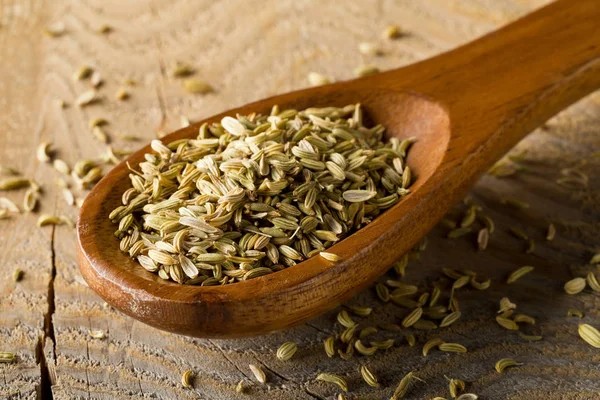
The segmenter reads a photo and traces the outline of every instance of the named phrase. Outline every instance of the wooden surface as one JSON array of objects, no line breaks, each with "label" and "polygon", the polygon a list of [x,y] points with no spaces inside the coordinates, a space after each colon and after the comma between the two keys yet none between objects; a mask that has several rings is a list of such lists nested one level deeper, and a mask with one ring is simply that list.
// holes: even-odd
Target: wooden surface
[{"label": "wooden surface", "polygon": [[[274,105],[301,110],[308,106],[321,107],[360,103],[371,118],[387,128],[387,135],[401,139],[416,137],[407,162],[415,178],[409,195],[359,232],[328,249],[341,258],[334,264],[316,256],[282,272],[236,285],[208,287],[167,284],[156,275],[136,267],[136,261],[119,250],[114,235],[115,225],[106,217],[122,203],[121,194],[130,187],[130,166],[137,166],[151,150],[149,145],[124,160],[93,188],[82,208],[78,222],[79,261],[85,281],[110,305],[147,324],[172,332],[198,337],[224,338],[250,336],[286,329],[320,316],[370,286],[394,261],[413,248],[469,189],[475,180],[528,133],[571,104],[600,87],[600,37],[597,33],[600,8],[595,0],[580,0],[575,10],[569,0],[561,0],[477,41],[421,63],[355,80],[293,92],[257,101],[198,122],[165,137],[163,142],[168,143],[184,138],[196,138],[202,124],[217,122],[227,115],[248,115],[254,112],[268,113]],[[424,93],[434,100],[427,100],[412,93]]]},{"label": "wooden surface", "polygon": [[[525,171],[504,180],[485,175],[471,193],[498,225],[486,252],[476,252],[471,235],[457,240],[444,239],[447,229],[440,227],[431,232],[427,249],[408,265],[405,281],[429,288],[443,267],[467,268],[494,279],[490,291],[462,290],[458,295],[463,316],[454,326],[432,332],[416,331],[417,347],[402,345],[371,357],[357,356],[348,361],[325,358],[321,341],[340,329],[333,312],[289,331],[245,340],[202,340],[167,334],[139,323],[108,307],[82,282],[77,269],[74,234],[67,226],[36,228],[36,215],[22,215],[0,222],[0,330],[2,350],[18,352],[18,363],[1,366],[0,397],[5,398],[77,398],[206,398],[332,399],[338,388],[313,380],[320,371],[346,375],[352,392],[362,399],[389,398],[399,378],[412,369],[426,382],[414,384],[407,398],[449,397],[445,376],[469,381],[467,388],[485,399],[600,399],[600,353],[577,337],[577,318],[565,316],[569,307],[583,310],[586,322],[600,326],[600,296],[588,290],[574,297],[562,293],[563,282],[593,270],[586,262],[599,247],[600,219],[598,167],[600,96],[596,92],[567,110],[518,145],[517,152],[525,149]],[[59,173],[37,162],[34,149],[40,141],[54,141],[60,157],[72,164],[78,159],[96,157],[106,147],[93,139],[86,124],[91,118],[103,116],[111,120],[107,132],[134,132],[147,140],[178,127],[180,114],[195,120],[256,99],[306,86],[306,73],[316,70],[338,79],[350,78],[355,67],[364,61],[388,69],[420,60],[470,40],[545,3],[541,1],[397,2],[345,2],[345,6],[304,2],[168,2],[59,2],[2,2],[0,10],[0,121],[0,161],[43,183],[44,191],[40,211],[76,216],[76,210],[64,203],[53,182]],[[88,84],[71,80],[72,72],[85,63],[97,67],[105,78],[104,103],[80,110],[74,106],[61,111],[55,100],[72,101]],[[499,298],[507,295],[521,311],[536,318],[536,325],[522,330],[544,335],[543,342],[529,343],[494,323]],[[168,72],[175,58],[198,66],[198,76],[213,83],[216,94],[189,96]],[[590,176],[589,189],[570,191],[554,183],[563,167],[578,166]],[[437,351],[424,359],[419,348],[434,335],[466,345],[468,354],[447,354]],[[400,321],[405,311],[388,303],[360,322],[364,325]],[[301,348],[291,362],[276,361],[275,349],[286,340],[295,340]],[[538,242],[533,255],[523,253],[523,243],[506,232],[509,227],[518,226]],[[380,40],[381,30],[391,22],[400,24],[411,34],[392,42]],[[361,41],[379,42],[387,54],[383,57],[359,56],[356,46]],[[378,375],[382,389],[369,388],[361,379],[358,369],[365,362]],[[125,78],[138,80],[129,100],[120,104],[113,96]],[[528,263],[537,269],[511,286],[503,283],[509,272]],[[508,356],[526,363],[501,375],[493,370],[495,361]],[[63,20],[68,32],[58,39],[45,38],[42,27]],[[259,385],[248,370],[249,362],[265,366],[269,384]],[[530,209],[519,211],[502,205],[500,199],[511,196],[530,202]],[[179,381],[184,370],[195,370],[194,390],[184,389]],[[353,299],[354,304],[378,304],[372,289]],[[545,228],[551,220],[559,230],[555,242],[544,242]],[[89,338],[88,329],[103,329],[108,337],[100,341]],[[17,265],[25,271],[24,280],[15,284],[10,277]],[[94,32],[103,23],[111,24],[115,31],[106,37]],[[244,377],[249,394],[237,395],[233,387]],[[380,336],[402,338],[404,333],[388,332]],[[20,202],[21,192],[6,195]],[[256,18],[246,17],[259,8]]]}]

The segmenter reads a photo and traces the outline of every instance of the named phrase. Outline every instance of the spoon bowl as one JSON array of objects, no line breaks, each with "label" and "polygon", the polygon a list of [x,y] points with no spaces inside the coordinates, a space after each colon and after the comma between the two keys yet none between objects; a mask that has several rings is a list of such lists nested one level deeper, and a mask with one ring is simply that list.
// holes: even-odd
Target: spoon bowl
[{"label": "spoon bowl", "polygon": [[600,86],[600,36],[597,31],[600,9],[595,0],[580,0],[575,8],[566,0],[561,0],[472,43],[437,57],[400,69],[355,80],[280,95],[233,109],[177,131],[163,138],[163,142],[196,137],[201,123],[219,121],[226,115],[268,113],[273,105],[301,110],[310,107],[341,106],[356,103],[363,105],[367,119],[385,126],[387,135],[400,138],[417,137],[406,161],[416,177],[408,195],[365,227],[327,250],[341,256],[341,261],[334,263],[315,257],[275,273],[230,285],[202,287],[168,282],[145,270],[119,249],[119,242],[114,236],[115,226],[107,217],[121,202],[121,195],[130,185],[126,162],[135,168],[151,150],[147,145],[115,167],[90,192],[81,210],[77,226],[80,269],[89,286],[111,305],[136,319],[163,330],[198,337],[238,337],[256,335],[288,328],[318,316],[366,288],[403,254],[410,250],[443,216],[485,170],[530,131],[567,106]]}]

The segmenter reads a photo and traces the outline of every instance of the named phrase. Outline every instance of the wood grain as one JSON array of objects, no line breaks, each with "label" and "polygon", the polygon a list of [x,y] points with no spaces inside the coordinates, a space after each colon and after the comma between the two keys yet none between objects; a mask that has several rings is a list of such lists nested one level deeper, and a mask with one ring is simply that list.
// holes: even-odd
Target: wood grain
[{"label": "wood grain", "polygon": [[[389,398],[399,378],[413,368],[428,384],[416,383],[406,398],[448,397],[445,375],[470,381],[469,390],[487,399],[598,399],[598,353],[577,337],[577,320],[566,317],[566,309],[577,307],[586,313],[585,322],[598,325],[600,305],[598,294],[587,292],[573,297],[561,293],[562,283],[591,269],[586,262],[599,245],[600,221],[598,159],[591,156],[599,149],[600,99],[598,92],[564,112],[517,147],[516,151],[526,149],[527,171],[506,179],[483,177],[472,193],[498,225],[487,252],[475,252],[472,236],[449,242],[442,227],[433,231],[421,259],[408,265],[406,282],[427,286],[440,276],[441,267],[470,268],[495,279],[490,292],[460,291],[462,318],[456,325],[438,332],[416,332],[419,345],[413,349],[404,344],[370,358],[327,359],[322,351],[322,340],[340,329],[333,312],[285,333],[235,341],[190,339],[157,331],[103,306],[103,302],[78,280],[74,235],[64,227],[56,227],[53,331],[57,342],[54,355],[48,345],[46,354],[54,399],[204,398],[333,399],[337,388],[313,380],[323,370],[347,375],[351,391],[362,399]],[[363,61],[388,69],[417,61],[465,42],[546,3],[542,1],[514,1],[346,2],[343,9],[333,3],[228,1],[110,2],[2,2],[0,22],[2,106],[0,115],[6,126],[0,130],[0,154],[37,180],[49,179],[41,210],[76,215],[62,201],[51,182],[58,175],[36,162],[32,151],[40,140],[53,140],[67,162],[97,155],[105,149],[89,135],[88,119],[103,115],[112,121],[106,130],[136,133],[148,140],[159,131],[167,132],[178,126],[180,114],[196,120],[249,101],[306,86],[306,73],[315,70],[339,79],[350,78],[355,67]],[[35,359],[38,337],[43,331],[52,266],[51,230],[34,228],[35,217],[0,221],[0,245],[4,251],[0,271],[3,286],[15,262],[26,263],[39,278],[21,282],[22,300],[17,303],[15,292],[0,298],[0,341],[14,347],[21,357],[18,364],[0,366],[5,378],[0,398],[33,398],[42,375]],[[102,90],[107,102],[81,110],[52,108],[54,98],[74,99],[87,85],[71,81],[72,72],[82,64],[97,65],[108,83]],[[544,334],[544,341],[530,344],[498,327],[493,320],[500,297],[508,296],[519,306],[518,310],[536,317],[538,323],[526,331]],[[217,93],[202,97],[187,95],[167,71],[175,58],[199,67],[197,76],[214,83]],[[589,163],[581,167],[590,177],[589,190],[573,192],[554,184],[562,167],[578,165],[583,159]],[[424,360],[418,347],[438,333],[444,340],[461,342],[470,349],[466,355],[451,355],[435,352]],[[389,303],[360,323],[369,324],[401,319],[404,311]],[[505,231],[516,224],[538,241],[535,255],[522,254],[523,243]],[[411,35],[392,42],[379,40],[381,30],[392,21],[406,27]],[[387,53],[383,58],[360,57],[355,47],[361,41],[377,41]],[[286,340],[295,340],[301,348],[291,362],[276,361],[275,349]],[[114,102],[113,95],[126,76],[139,81],[127,103]],[[360,380],[359,365],[366,362],[383,384],[380,390],[369,388]],[[42,36],[41,27],[62,19],[70,33],[54,40]],[[510,271],[528,263],[537,270],[514,285],[501,284]],[[525,366],[497,374],[492,365],[503,356],[526,362]],[[516,196],[532,204],[525,213],[502,206],[499,198]],[[264,364],[269,385],[257,385],[248,368],[248,363]],[[183,389],[178,380],[185,369],[197,371],[193,390]],[[558,225],[556,241],[544,244],[543,232],[549,220]],[[378,304],[370,289],[353,300],[356,304]],[[232,388],[243,377],[249,387],[248,396],[237,395]],[[114,32],[104,38],[93,31],[102,23],[114,25]],[[91,328],[106,330],[106,340],[91,340],[86,332]],[[20,321],[25,335],[4,321]],[[402,337],[402,333],[386,333],[380,337]],[[17,46],[26,39],[30,47]]]}]

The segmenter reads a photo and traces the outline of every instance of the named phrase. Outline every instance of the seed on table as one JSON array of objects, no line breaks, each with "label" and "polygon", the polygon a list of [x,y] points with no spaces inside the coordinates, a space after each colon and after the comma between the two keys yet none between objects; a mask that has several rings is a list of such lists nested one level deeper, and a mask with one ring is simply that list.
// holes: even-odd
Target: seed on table
[{"label": "seed on table", "polygon": [[197,94],[206,94],[214,91],[211,85],[207,82],[196,79],[186,79],[183,83],[184,88],[188,93]]},{"label": "seed on table", "polygon": [[236,386],[236,392],[239,393],[243,393],[245,392],[244,381],[242,380],[240,380]]},{"label": "seed on table", "polygon": [[511,330],[519,330],[519,328],[517,324],[512,320],[505,317],[500,316],[496,316],[496,320],[498,324],[506,329]]},{"label": "seed on table", "polygon": [[47,142],[43,142],[38,145],[36,152],[37,159],[41,162],[48,163],[51,161],[50,152],[51,154],[51,143]]},{"label": "seed on table", "polygon": [[333,383],[339,386],[344,392],[348,392],[348,388],[347,383],[345,379],[337,375],[328,373],[322,373],[317,376],[316,380],[319,380],[325,382]]},{"label": "seed on table", "polygon": [[17,205],[11,200],[5,197],[0,197],[0,209],[2,209],[5,211],[9,211],[15,213],[20,213],[20,211]]},{"label": "seed on table", "polygon": [[8,352],[0,351],[0,363],[11,363],[15,361],[16,359],[16,353],[12,352]]},{"label": "seed on table", "polygon": [[193,371],[189,370],[186,370],[182,375],[181,382],[184,387],[189,388],[193,388],[192,381],[193,383]]},{"label": "seed on table", "polygon": [[521,332],[518,333],[520,337],[528,341],[539,341],[543,339],[543,337],[538,335],[527,335]]},{"label": "seed on table", "polygon": [[358,48],[360,53],[367,56],[372,56],[381,55],[382,53],[380,49],[378,48],[376,44],[367,42],[363,42],[359,44]]},{"label": "seed on table", "polygon": [[410,383],[414,376],[414,374],[411,370],[411,372],[407,373],[400,381],[393,394],[390,400],[394,400],[403,399],[407,392],[409,387]]},{"label": "seed on table", "polygon": [[89,330],[89,332],[88,332],[90,336],[91,337],[95,339],[103,339],[106,337],[105,333],[101,330]]},{"label": "seed on table", "polygon": [[589,272],[586,278],[587,283],[590,288],[594,291],[596,292],[600,292],[600,284],[594,272]]},{"label": "seed on table", "polygon": [[500,360],[495,364],[495,368],[498,373],[502,373],[506,368],[514,366],[519,366],[524,364],[520,363],[512,359],[508,358],[505,358]]},{"label": "seed on table", "polygon": [[259,382],[264,384],[266,381],[266,376],[264,372],[260,367],[253,364],[249,364],[249,367],[252,372],[257,380]]},{"label": "seed on table", "polygon": [[523,266],[512,272],[507,279],[506,283],[509,284],[516,282],[520,278],[534,270],[534,267],[530,266]]},{"label": "seed on table", "polygon": [[93,104],[99,102],[100,98],[98,97],[97,93],[93,88],[82,93],[76,98],[75,102],[78,107],[85,107]]},{"label": "seed on table", "polygon": [[380,72],[379,68],[375,66],[371,65],[361,65],[354,70],[354,75],[357,77],[363,77],[376,74]]},{"label": "seed on table", "polygon": [[438,346],[444,343],[444,341],[439,338],[433,338],[428,341],[424,344],[422,352],[425,357],[428,355],[429,351]]},{"label": "seed on table", "polygon": [[534,325],[535,324],[535,320],[533,317],[523,314],[518,314],[513,317],[513,321],[516,323],[526,323]]},{"label": "seed on table", "polygon": [[397,25],[391,25],[387,26],[383,33],[383,37],[389,39],[394,39],[400,37],[402,34],[402,29]]},{"label": "seed on table", "polygon": [[471,393],[464,393],[466,394],[462,394],[455,399],[457,400],[476,400],[478,399],[478,395]]},{"label": "seed on table", "polygon": [[335,354],[335,337],[333,336],[329,336],[324,342],[324,348],[326,353],[329,358],[333,357]]},{"label": "seed on table", "polygon": [[565,283],[564,286],[564,291],[568,294],[572,295],[577,294],[584,290],[586,286],[586,279],[579,277],[572,279]]},{"label": "seed on table", "polygon": [[320,86],[325,85],[331,83],[331,79],[319,73],[315,72],[310,72],[308,75],[307,79],[311,86]]},{"label": "seed on table", "polygon": [[369,307],[349,306],[344,306],[347,308],[354,314],[358,316],[365,317],[369,315],[370,315],[373,310],[373,309]]},{"label": "seed on table", "polygon": [[580,310],[574,309],[569,309],[567,313],[568,316],[575,316],[581,319],[582,317],[583,319],[584,315]]},{"label": "seed on table", "polygon": [[461,312],[460,311],[456,311],[452,313],[443,318],[444,319],[440,322],[439,327],[445,327],[450,325],[457,321],[461,316]]},{"label": "seed on table", "polygon": [[74,80],[82,80],[87,78],[92,74],[93,70],[91,67],[87,66],[81,66],[79,69],[74,72],[73,77]]},{"label": "seed on table", "polygon": [[361,341],[362,340],[357,340],[354,344],[355,349],[361,354],[363,355],[370,356],[376,353],[376,352],[378,348],[375,346],[370,347],[366,347]]},{"label": "seed on table", "polygon": [[600,264],[600,253],[596,253],[590,260],[589,263],[593,265],[598,264]]},{"label": "seed on table", "polygon": [[370,386],[375,387],[379,387],[380,385],[375,375],[370,371],[366,365],[362,365],[364,366],[361,366],[360,371],[364,381]]},{"label": "seed on table", "polygon": [[578,331],[581,338],[591,345],[596,348],[600,348],[600,332],[594,327],[588,324],[579,324]]},{"label": "seed on table", "polygon": [[276,355],[279,360],[286,361],[292,358],[294,354],[295,354],[297,350],[297,346],[296,343],[292,342],[286,342],[279,347]]},{"label": "seed on table", "polygon": [[556,233],[556,229],[554,225],[554,224],[550,223],[547,229],[546,239],[547,241],[551,241],[554,240]]},{"label": "seed on table", "polygon": [[188,64],[180,62],[176,62],[172,69],[172,73],[171,71],[172,76],[176,78],[187,77],[194,74],[195,72],[195,68]]},{"label": "seed on table", "polygon": [[48,36],[52,38],[57,38],[65,34],[66,33],[66,29],[64,23],[60,22],[58,22],[44,28],[44,33]]},{"label": "seed on table", "polygon": [[438,349],[442,351],[449,352],[453,352],[466,353],[467,351],[466,347],[460,344],[456,343],[442,343],[438,345]]},{"label": "seed on table", "polygon": [[0,179],[0,190],[14,190],[29,186],[31,183],[30,179],[19,177],[12,177],[8,178]]},{"label": "seed on table", "polygon": [[20,268],[16,268],[13,272],[12,276],[14,281],[17,282],[21,281],[23,277],[24,273]]},{"label": "seed on table", "polygon": [[418,307],[405,317],[402,322],[402,326],[406,328],[411,326],[415,324],[421,317],[424,310],[420,307]]}]

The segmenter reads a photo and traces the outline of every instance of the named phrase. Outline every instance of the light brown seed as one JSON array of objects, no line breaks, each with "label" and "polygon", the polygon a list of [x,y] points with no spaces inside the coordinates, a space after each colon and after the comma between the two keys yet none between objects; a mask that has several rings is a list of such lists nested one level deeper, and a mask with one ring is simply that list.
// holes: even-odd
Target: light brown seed
[{"label": "light brown seed", "polygon": [[61,225],[65,222],[59,217],[54,215],[45,214],[42,214],[38,219],[37,224],[40,228],[41,227],[48,225]]},{"label": "light brown seed", "polygon": [[195,72],[195,68],[188,64],[180,62],[176,62],[172,70],[172,75],[176,78],[187,77],[194,74]]},{"label": "light brown seed", "polygon": [[464,390],[465,386],[465,382],[459,379],[450,379],[449,384],[449,388],[450,394],[452,398],[456,398],[460,392]]},{"label": "light brown seed", "polygon": [[319,73],[315,72],[310,72],[308,75],[307,79],[311,86],[320,86],[325,85],[331,83],[331,79]]},{"label": "light brown seed", "polygon": [[359,44],[358,48],[360,53],[367,56],[374,56],[381,55],[382,53],[381,49],[378,48],[376,44],[367,42],[363,42]]},{"label": "light brown seed", "polygon": [[56,22],[51,25],[44,28],[44,33],[49,37],[53,38],[57,38],[65,34],[66,30],[65,26],[63,22]]},{"label": "light brown seed", "polygon": [[521,332],[519,332],[519,336],[524,339],[528,341],[539,341],[543,339],[543,337],[542,336],[534,335],[527,335]]},{"label": "light brown seed", "polygon": [[519,330],[519,328],[517,324],[512,320],[502,316],[498,316],[497,315],[496,320],[498,324],[506,329],[511,330]]},{"label": "light brown seed", "polygon": [[478,399],[478,395],[471,393],[464,393],[457,397],[456,400],[476,400]]},{"label": "light brown seed", "polygon": [[185,89],[188,93],[197,94],[206,94],[214,91],[211,85],[204,81],[196,79],[186,79],[183,83]]},{"label": "light brown seed", "polygon": [[79,95],[75,101],[76,105],[79,107],[84,107],[99,102],[100,98],[98,97],[97,92],[93,89],[89,89],[91,90],[86,91]]},{"label": "light brown seed", "polygon": [[429,351],[438,346],[444,343],[444,341],[439,338],[433,338],[426,342],[423,347],[422,352],[425,357],[428,355]]},{"label": "light brown seed", "polygon": [[10,352],[5,352],[1,351],[0,354],[0,363],[11,363],[15,361],[16,359],[16,353]]},{"label": "light brown seed", "polygon": [[484,228],[479,231],[477,238],[478,249],[481,250],[485,250],[487,247],[489,240],[489,229],[485,228]]},{"label": "light brown seed", "polygon": [[512,272],[507,279],[506,284],[511,284],[515,282],[522,277],[527,274],[534,270],[534,267],[530,266],[523,266]]},{"label": "light brown seed", "polygon": [[193,383],[192,385],[193,379],[193,371],[189,370],[186,370],[182,375],[181,382],[184,387],[189,388],[193,388]]},{"label": "light brown seed", "polygon": [[8,178],[0,179],[0,190],[16,190],[25,187],[29,186],[31,182],[29,179],[20,177],[10,177]]},{"label": "light brown seed", "polygon": [[581,338],[591,345],[596,348],[600,348],[600,332],[594,327],[588,324],[580,324],[578,328],[578,332]]},{"label": "light brown seed", "polygon": [[362,343],[360,339],[353,343],[355,348],[362,355],[370,356],[374,354],[375,354],[378,349],[376,346],[367,347]]},{"label": "light brown seed", "polygon": [[509,230],[510,233],[517,238],[524,240],[526,240],[528,239],[528,235],[522,230],[520,228],[514,227],[510,227]]},{"label": "light brown seed", "polygon": [[457,321],[461,316],[461,312],[460,311],[456,311],[452,313],[443,318],[444,319],[440,322],[439,327],[445,327],[450,325]]},{"label": "light brown seed", "polygon": [[347,383],[345,379],[337,375],[328,373],[322,373],[318,375],[316,379],[320,381],[326,382],[333,383],[339,386],[344,392],[348,392],[348,387]]},{"label": "light brown seed", "polygon": [[546,239],[547,241],[551,241],[554,240],[556,233],[556,229],[554,225],[555,224],[550,223],[547,229]]},{"label": "light brown seed", "polygon": [[567,313],[568,316],[575,316],[581,319],[582,317],[583,319],[584,315],[580,310],[574,309],[569,309]]},{"label": "light brown seed", "polygon": [[578,277],[571,280],[570,280],[564,284],[564,291],[568,294],[572,295],[577,294],[584,290],[586,286],[586,279],[579,277]]},{"label": "light brown seed", "polygon": [[517,323],[520,323],[535,324],[535,320],[533,317],[523,314],[518,314],[513,317],[513,321]]},{"label": "light brown seed", "polygon": [[410,347],[414,347],[416,343],[416,339],[414,335],[413,334],[409,334],[405,336],[407,337],[406,338],[407,342]]},{"label": "light brown seed", "polygon": [[363,77],[376,74],[380,72],[379,68],[375,66],[371,65],[361,65],[354,70],[354,75],[357,77]]},{"label": "light brown seed", "polygon": [[520,363],[512,359],[508,358],[505,358],[500,360],[495,364],[495,368],[498,373],[502,373],[506,368],[514,366],[519,366],[524,364]]},{"label": "light brown seed", "polygon": [[443,343],[439,345],[438,344],[438,349],[445,352],[453,352],[466,353],[467,351],[466,347],[460,344],[456,343]]},{"label": "light brown seed", "polygon": [[356,322],[352,320],[352,319],[346,310],[341,310],[337,315],[337,320],[340,324],[346,328],[350,328],[356,325]]},{"label": "light brown seed", "polygon": [[593,265],[598,264],[600,264],[600,253],[597,253],[591,258],[589,263]]},{"label": "light brown seed", "polygon": [[406,328],[411,326],[415,324],[421,317],[423,313],[423,311],[422,307],[419,307],[415,309],[404,318],[402,322],[402,326]]},{"label": "light brown seed", "polygon": [[91,67],[87,66],[81,66],[79,69],[74,72],[73,77],[74,80],[82,80],[87,78],[92,74],[93,70]]},{"label": "light brown seed", "polygon": [[249,367],[252,372],[259,383],[263,383],[263,385],[266,381],[266,376],[264,372],[261,367],[253,364],[249,364]]},{"label": "light brown seed", "polygon": [[333,336],[329,336],[324,342],[324,346],[325,352],[329,358],[333,357],[335,354],[335,337]]},{"label": "light brown seed", "polygon": [[380,385],[375,375],[370,371],[366,365],[362,365],[364,366],[361,366],[360,371],[364,381],[370,386],[375,387],[379,387]]},{"label": "light brown seed", "polygon": [[240,380],[236,386],[236,389],[235,389],[237,393],[243,393],[245,392],[244,381],[245,380]]},{"label": "light brown seed", "polygon": [[408,390],[410,384],[414,376],[414,374],[411,370],[411,372],[407,373],[400,381],[393,394],[390,400],[396,400],[404,398]]},{"label": "light brown seed", "polygon": [[347,308],[354,314],[358,316],[365,317],[371,314],[373,310],[373,309],[369,307],[349,306],[344,306]]},{"label": "light brown seed", "polygon": [[91,337],[95,339],[104,339],[106,336],[103,330],[89,330],[89,332],[88,332],[90,336]]},{"label": "light brown seed", "polygon": [[600,292],[600,284],[598,281],[594,272],[589,272],[586,278],[588,286],[594,291],[596,292]]},{"label": "light brown seed", "polygon": [[383,33],[383,37],[389,39],[394,39],[400,37],[402,34],[402,29],[397,25],[391,25],[387,26]]},{"label": "light brown seed", "polygon": [[20,268],[16,268],[13,272],[12,276],[14,281],[17,282],[21,281],[23,277],[24,273]]},{"label": "light brown seed", "polygon": [[292,342],[287,342],[283,344],[278,348],[276,355],[279,360],[286,361],[292,358],[295,353],[296,353],[297,349],[297,347],[296,343]]}]

